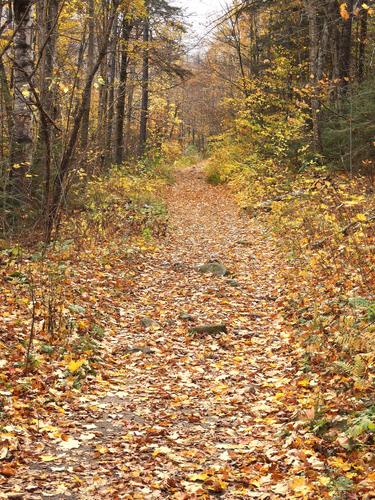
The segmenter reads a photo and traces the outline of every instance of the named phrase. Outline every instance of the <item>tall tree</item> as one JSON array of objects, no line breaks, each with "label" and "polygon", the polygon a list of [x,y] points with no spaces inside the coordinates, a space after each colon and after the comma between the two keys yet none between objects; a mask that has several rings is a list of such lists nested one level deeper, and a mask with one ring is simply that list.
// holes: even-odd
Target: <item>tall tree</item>
[{"label": "tall tree", "polygon": [[316,0],[304,0],[304,5],[308,20],[310,45],[309,43],[309,59],[311,104],[311,114],[313,134],[313,139],[315,150],[319,152],[321,151],[321,143],[320,114],[319,91],[319,81],[321,77],[323,56],[322,53],[320,25],[318,15],[318,9]]},{"label": "tall tree", "polygon": [[118,89],[116,112],[115,141],[115,152],[114,159],[116,164],[122,164],[124,157],[124,129],[125,107],[126,92],[127,76],[129,60],[129,40],[132,29],[132,23],[124,12],[123,17],[121,33],[120,50],[121,57],[120,58],[119,84]]},{"label": "tall tree", "polygon": [[13,5],[14,13],[14,38],[13,49],[14,53],[13,58],[13,93],[14,97],[13,118],[13,125],[11,143],[11,154],[10,158],[11,168],[11,176],[12,194],[20,201],[20,197],[25,199],[29,183],[26,176],[31,164],[33,148],[33,106],[31,98],[31,79],[33,71],[33,56],[32,39],[34,27],[33,22],[33,0],[15,0]]},{"label": "tall tree", "polygon": [[362,7],[360,15],[360,23],[359,40],[358,63],[358,79],[360,83],[363,82],[366,56],[367,33],[368,29],[368,14],[367,10]]},{"label": "tall tree", "polygon": [[109,47],[108,62],[108,88],[107,111],[107,125],[105,133],[105,154],[107,157],[107,164],[112,162],[113,157],[112,153],[113,133],[115,101],[115,90],[116,68],[116,50],[118,42],[118,20],[116,16],[113,25],[111,39]]},{"label": "tall tree", "polygon": [[44,175],[44,186],[43,201],[44,209],[48,211],[50,200],[51,178],[51,121],[56,118],[56,96],[54,90],[53,82],[56,54],[56,48],[58,33],[58,20],[60,0],[49,0],[43,2],[39,13],[40,17],[39,21],[41,34],[40,51],[38,58],[40,64],[39,89],[40,98],[39,123],[37,138],[37,142],[34,154],[33,165],[33,173],[35,176],[35,182],[39,182],[39,175]]},{"label": "tall tree", "polygon": [[341,87],[343,92],[345,93],[351,78],[352,49],[352,37],[353,15],[353,10],[354,0],[348,0],[345,4],[345,14],[342,15],[343,21],[343,25],[341,38],[340,51],[340,67]]},{"label": "tall tree", "polygon": [[147,128],[149,108],[149,47],[150,25],[148,12],[143,22],[143,45],[144,43],[143,52],[142,77],[142,91],[141,106],[140,123],[139,146],[139,155],[142,156],[145,152],[147,140]]},{"label": "tall tree", "polygon": [[[86,68],[87,78],[91,74],[94,66],[95,33],[95,7],[94,0],[87,0],[88,14],[88,40],[87,59]],[[90,87],[88,94],[87,100],[86,101],[82,119],[81,136],[81,147],[84,151],[87,148],[89,135],[90,116],[91,100],[91,89]]]}]

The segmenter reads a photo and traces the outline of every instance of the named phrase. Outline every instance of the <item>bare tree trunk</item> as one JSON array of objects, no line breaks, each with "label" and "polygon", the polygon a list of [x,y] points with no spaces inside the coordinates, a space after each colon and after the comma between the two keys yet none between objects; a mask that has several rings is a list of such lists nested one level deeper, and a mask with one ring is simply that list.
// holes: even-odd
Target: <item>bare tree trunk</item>
[{"label": "bare tree trunk", "polygon": [[128,89],[127,101],[126,120],[125,143],[124,141],[125,154],[128,155],[130,147],[130,139],[131,127],[133,112],[133,104],[135,87],[136,71],[135,63],[133,62],[130,68],[130,79],[131,83]]},{"label": "bare tree trunk", "polygon": [[109,58],[109,74],[108,87],[107,120],[107,124],[105,144],[105,149],[107,157],[107,163],[111,163],[113,158],[112,146],[113,140],[114,107],[115,107],[114,99],[115,91],[116,63],[117,30],[117,20],[116,20],[113,27],[113,32],[111,42],[111,48]]},{"label": "bare tree trunk", "polygon": [[32,37],[34,28],[33,23],[33,0],[14,0],[14,21],[16,33],[14,37],[14,57],[13,78],[14,94],[13,117],[13,128],[12,132],[10,161],[12,170],[11,173],[12,195],[17,198],[18,203],[24,202],[27,196],[29,182],[26,176],[31,164],[33,147],[33,113],[31,99],[31,91],[29,83],[33,70],[33,60]]},{"label": "bare tree trunk", "polygon": [[340,37],[339,26],[341,22],[336,0],[329,0],[324,6],[324,10],[328,23],[330,48],[329,52],[331,63],[331,72],[330,76],[331,84],[330,99],[332,103],[338,102],[338,84],[340,77]]},{"label": "bare tree trunk", "polygon": [[354,0],[348,0],[347,4],[347,8],[349,15],[349,19],[343,21],[343,27],[341,39],[340,61],[341,95],[345,95],[348,86],[350,81],[351,71],[351,63],[352,59],[351,55],[352,51],[352,35],[353,13],[353,8]]},{"label": "bare tree trunk", "polygon": [[143,41],[144,45],[143,54],[142,81],[142,93],[141,108],[140,123],[139,146],[139,155],[142,156],[144,155],[146,149],[147,139],[147,131],[149,108],[149,32],[150,28],[149,24],[149,20],[147,17],[144,21],[143,32]]},{"label": "bare tree trunk", "polygon": [[315,0],[304,0],[304,6],[308,18],[310,43],[309,48],[310,69],[311,99],[311,113],[313,136],[314,147],[317,152],[321,152],[321,145],[320,122],[319,117],[320,105],[317,96],[318,91],[319,51],[319,37],[318,14]]},{"label": "bare tree trunk", "polygon": [[324,19],[322,28],[321,32],[319,36],[319,43],[317,63],[317,72],[316,76],[318,83],[323,77],[324,71],[324,67],[326,56],[327,49],[329,38],[329,32],[327,19]]},{"label": "bare tree trunk", "polygon": [[236,13],[234,20],[232,15],[230,18],[231,28],[232,35],[234,40],[235,50],[237,54],[240,71],[241,77],[242,86],[245,97],[249,97],[249,92],[247,86],[247,79],[245,70],[245,66],[243,58],[242,47],[243,46],[241,38],[241,29],[239,25],[239,17]]},{"label": "bare tree trunk", "polygon": [[249,74],[257,77],[259,73],[259,57],[260,53],[259,42],[259,37],[258,14],[255,8],[251,15],[250,22],[249,45],[250,54],[249,55],[250,63]]},{"label": "bare tree trunk", "polygon": [[368,28],[368,13],[366,9],[362,9],[360,20],[359,48],[358,63],[358,81],[361,83],[364,77],[364,71],[366,55],[367,34]]},{"label": "bare tree trunk", "polygon": [[13,114],[12,97],[10,92],[9,85],[7,79],[6,73],[3,62],[0,59],[0,83],[2,98],[4,103],[6,116],[6,121],[8,137],[10,139],[12,135],[13,125]]},{"label": "bare tree trunk", "polygon": [[97,112],[97,118],[96,141],[97,148],[99,149],[103,162],[105,157],[105,142],[108,118],[108,62],[106,57],[103,61],[101,66],[100,73],[100,77],[99,100]]},{"label": "bare tree trunk", "polygon": [[[54,92],[52,88],[52,81],[54,72],[56,47],[58,31],[57,28],[57,20],[59,12],[59,4],[60,0],[49,0],[46,4],[42,16],[41,23],[44,28],[42,31],[41,44],[44,48],[40,74],[40,103],[43,107],[43,111],[50,117],[54,119],[56,115],[54,101]],[[44,213],[49,213],[51,182],[51,123],[45,119],[44,113],[40,111],[40,121],[36,148],[33,163],[33,168],[42,175],[44,172],[44,182],[43,205]]]},{"label": "bare tree trunk", "polygon": [[[94,0],[87,0],[88,6],[88,41],[87,64],[87,78],[91,74],[94,64],[94,55],[95,33],[95,9]],[[89,129],[90,118],[91,98],[91,88],[90,88],[82,119],[81,136],[81,146],[84,151],[88,145]]]},{"label": "bare tree trunk", "polygon": [[115,163],[119,165],[123,162],[124,152],[124,126],[125,104],[128,62],[129,64],[128,45],[132,27],[124,14],[121,32],[121,57],[119,77],[119,83],[117,100],[116,111],[115,142],[115,156],[114,154]]}]

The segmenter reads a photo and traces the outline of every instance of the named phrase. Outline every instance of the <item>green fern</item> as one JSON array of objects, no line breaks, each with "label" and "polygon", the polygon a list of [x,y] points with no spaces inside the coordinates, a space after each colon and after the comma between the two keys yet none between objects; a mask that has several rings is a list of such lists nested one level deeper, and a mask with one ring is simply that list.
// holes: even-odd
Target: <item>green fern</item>
[{"label": "green fern", "polygon": [[354,377],[358,378],[362,378],[366,373],[367,369],[367,365],[364,359],[359,355],[358,355],[354,357],[353,369],[353,373]]},{"label": "green fern", "polygon": [[352,420],[351,424],[346,433],[349,437],[353,438],[357,438],[361,436],[366,433],[375,433],[375,406],[373,406],[360,413]]},{"label": "green fern", "polygon": [[345,375],[353,377],[357,379],[362,379],[367,371],[367,364],[361,355],[356,355],[352,362],[340,360],[333,362],[337,372]]},{"label": "green fern", "polygon": [[337,373],[345,375],[352,375],[353,371],[353,366],[351,363],[344,361],[339,360],[341,361],[336,361],[334,362],[334,366],[337,372]]}]

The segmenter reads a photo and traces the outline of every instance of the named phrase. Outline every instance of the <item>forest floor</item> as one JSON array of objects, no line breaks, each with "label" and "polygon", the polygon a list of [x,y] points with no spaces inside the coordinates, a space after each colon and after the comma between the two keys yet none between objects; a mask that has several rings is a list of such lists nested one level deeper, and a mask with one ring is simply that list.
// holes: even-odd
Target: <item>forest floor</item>
[{"label": "forest floor", "polygon": [[[170,216],[169,232],[155,250],[132,262],[127,272],[133,277],[126,284],[118,280],[127,262],[108,261],[104,272],[96,279],[82,279],[79,286],[88,296],[101,294],[110,305],[111,317],[102,346],[106,369],[80,392],[74,390],[62,397],[60,411],[45,411],[35,425],[35,430],[22,445],[29,450],[18,463],[16,474],[11,469],[0,485],[0,498],[109,499],[173,498],[178,499],[207,498],[218,495],[227,498],[323,498],[328,496],[327,458],[317,444],[318,440],[306,429],[302,408],[308,383],[299,368],[298,354],[290,344],[290,334],[283,326],[281,313],[284,289],[280,271],[285,265],[269,232],[257,222],[242,215],[225,188],[208,185],[199,166],[179,171],[175,185],[167,187],[165,196]],[[225,276],[199,272],[196,267],[209,261],[220,261],[230,273]],[[225,324],[228,331],[215,334],[189,333],[190,328],[207,324]]]}]

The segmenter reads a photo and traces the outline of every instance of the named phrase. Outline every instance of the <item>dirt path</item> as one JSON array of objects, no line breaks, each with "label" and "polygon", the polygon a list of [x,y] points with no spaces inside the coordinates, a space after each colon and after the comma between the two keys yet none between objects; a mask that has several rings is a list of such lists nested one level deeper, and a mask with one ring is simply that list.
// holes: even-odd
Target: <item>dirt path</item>
[{"label": "dirt path", "polygon": [[[43,422],[38,430],[45,433],[30,454],[30,463],[8,489],[13,498],[132,499],[151,498],[206,498],[221,493],[224,498],[281,498],[288,495],[288,480],[303,469],[305,459],[290,447],[291,439],[286,428],[294,405],[286,403],[280,390],[291,382],[295,369],[288,353],[288,337],[281,330],[278,306],[283,289],[277,278],[278,262],[277,252],[268,233],[242,216],[224,188],[206,185],[199,167],[179,173],[177,183],[167,191],[171,229],[170,234],[155,253],[149,254],[137,267],[129,301],[118,308],[114,322],[114,335],[106,338],[107,371],[103,380],[96,380],[88,393],[72,399],[63,407],[61,421]],[[188,334],[189,327],[207,323],[226,323],[229,333],[216,336],[192,336]],[[198,273],[195,267],[211,258],[222,261],[233,276],[221,277]],[[56,427],[64,432],[64,445],[54,439]],[[146,316],[158,323],[145,328],[140,322]],[[193,319],[181,319],[181,314],[191,315]]]}]

